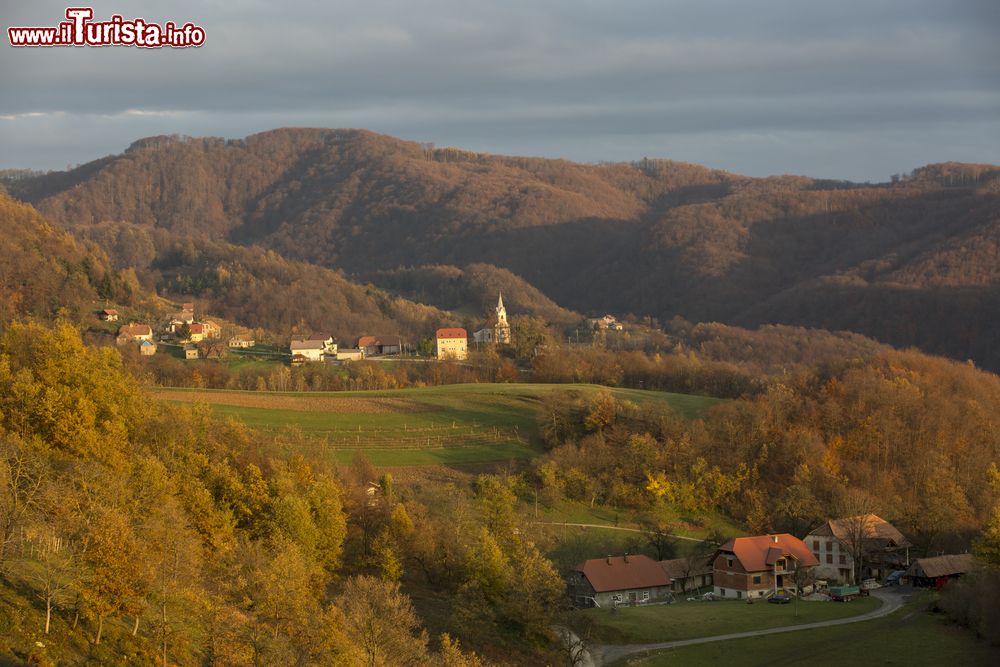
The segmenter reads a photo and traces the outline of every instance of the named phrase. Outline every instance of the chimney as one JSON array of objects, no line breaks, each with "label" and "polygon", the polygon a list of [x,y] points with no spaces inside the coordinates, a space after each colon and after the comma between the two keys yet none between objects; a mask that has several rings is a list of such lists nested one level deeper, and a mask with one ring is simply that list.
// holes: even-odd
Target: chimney
[{"label": "chimney", "polygon": [[772,535],[770,536],[773,543],[778,543],[778,536],[776,535]]}]

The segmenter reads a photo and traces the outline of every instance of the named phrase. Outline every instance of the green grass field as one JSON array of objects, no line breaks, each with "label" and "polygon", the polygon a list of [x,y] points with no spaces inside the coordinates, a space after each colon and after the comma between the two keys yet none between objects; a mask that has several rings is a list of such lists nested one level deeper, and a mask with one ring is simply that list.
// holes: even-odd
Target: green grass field
[{"label": "green grass field", "polygon": [[741,601],[688,602],[682,601],[675,604],[630,608],[581,610],[573,613],[578,617],[573,621],[593,642],[604,644],[632,644],[671,641],[822,621],[858,615],[878,608],[881,603],[877,598],[858,598],[849,603],[795,601],[782,605],[759,602],[751,604]]},{"label": "green grass field", "polygon": [[[163,399],[208,403],[217,413],[238,418],[250,426],[279,433],[293,429],[313,438],[314,445],[338,462],[349,462],[357,451],[363,451],[374,464],[390,466],[487,463],[531,458],[539,452],[536,419],[539,399],[552,391],[569,391],[586,398],[606,388],[590,385],[492,384],[468,384],[386,391],[336,392],[242,392],[207,390],[156,390]],[[618,398],[641,404],[662,402],[690,419],[720,401],[707,397],[625,389],[608,389]],[[395,399],[402,407],[371,412],[373,399]],[[254,402],[252,406],[237,404],[243,401]],[[309,399],[315,399],[315,408],[309,405]]]},{"label": "green grass field", "polygon": [[869,667],[890,665],[909,666],[951,665],[958,666],[1000,665],[1000,648],[992,647],[976,638],[971,632],[948,622],[944,617],[924,611],[924,603],[917,601],[884,618],[847,625],[690,646],[660,651],[645,657],[635,656],[621,660],[615,664],[648,667],[682,665],[695,667],[736,663],[744,667],[761,667],[767,665],[802,665],[807,666],[845,664]]}]

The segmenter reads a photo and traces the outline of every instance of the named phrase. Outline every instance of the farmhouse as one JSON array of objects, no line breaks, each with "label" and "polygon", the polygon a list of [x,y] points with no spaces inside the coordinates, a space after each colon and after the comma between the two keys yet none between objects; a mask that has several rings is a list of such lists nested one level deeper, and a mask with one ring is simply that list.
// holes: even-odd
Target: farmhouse
[{"label": "farmhouse", "polygon": [[105,321],[118,321],[119,317],[118,311],[114,309],[103,309],[98,315],[100,320]]},{"label": "farmhouse", "polygon": [[255,338],[250,334],[241,334],[230,338],[227,345],[231,348],[247,349],[255,346]]},{"label": "farmhouse", "polygon": [[[844,583],[855,583],[861,579],[872,577],[880,579],[886,576],[892,571],[906,568],[909,564],[909,549],[913,544],[890,523],[874,514],[868,514],[828,521],[806,535],[805,541],[820,564],[815,571],[818,577],[837,580]],[[855,559],[860,562],[860,577],[855,576]]]},{"label": "farmhouse", "polygon": [[205,338],[218,338],[221,332],[221,327],[215,321],[207,320],[202,323],[202,328]]},{"label": "farmhouse", "polygon": [[189,339],[193,342],[199,342],[206,338],[205,326],[201,323],[194,323],[189,325]]},{"label": "farmhouse", "polygon": [[914,586],[942,588],[949,580],[963,576],[974,568],[974,560],[972,554],[952,554],[914,560],[907,570],[905,575]]},{"label": "farmhouse", "polygon": [[575,605],[583,607],[612,607],[624,604],[635,605],[666,601],[671,597],[670,578],[658,562],[644,555],[627,555],[587,560],[575,567],[569,577],[569,591]]},{"label": "farmhouse", "polygon": [[199,351],[197,345],[193,343],[185,344],[183,348],[186,360],[194,360],[199,358]]},{"label": "farmhouse", "polygon": [[712,564],[708,562],[703,558],[689,557],[691,558],[679,558],[660,561],[660,565],[671,580],[671,590],[675,593],[684,593],[707,586],[711,586],[713,582]]},{"label": "farmhouse", "polygon": [[155,354],[157,350],[156,344],[148,340],[142,340],[139,345],[140,354],[143,356],[151,356]]},{"label": "farmhouse", "polygon": [[148,341],[152,342],[153,334],[151,327],[145,324],[130,323],[130,324],[120,327],[116,341],[120,345],[135,341]]},{"label": "farmhouse", "polygon": [[443,328],[436,331],[436,353],[438,359],[465,360],[468,356],[468,332],[463,328]]},{"label": "farmhouse", "polygon": [[307,361],[322,361],[327,348],[326,344],[321,340],[292,340],[290,344],[290,349],[293,356],[301,356]]},{"label": "farmhouse", "polygon": [[782,589],[797,591],[801,581],[818,562],[814,555],[802,541],[787,533],[734,538],[719,547],[713,562],[714,593],[722,597],[734,597],[738,599],[760,597]]},{"label": "farmhouse", "polygon": [[400,354],[402,347],[400,336],[374,336],[368,335],[358,339],[356,347],[364,352],[365,356],[383,355],[392,354]]}]

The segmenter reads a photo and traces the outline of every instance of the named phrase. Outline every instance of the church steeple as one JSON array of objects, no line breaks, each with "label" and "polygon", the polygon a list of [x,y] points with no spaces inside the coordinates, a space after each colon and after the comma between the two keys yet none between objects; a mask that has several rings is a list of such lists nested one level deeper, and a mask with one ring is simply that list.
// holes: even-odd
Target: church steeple
[{"label": "church steeple", "polygon": [[510,326],[507,319],[507,313],[502,298],[502,292],[498,292],[498,301],[496,309],[496,321],[494,327],[494,338],[495,342],[506,344],[510,344]]}]

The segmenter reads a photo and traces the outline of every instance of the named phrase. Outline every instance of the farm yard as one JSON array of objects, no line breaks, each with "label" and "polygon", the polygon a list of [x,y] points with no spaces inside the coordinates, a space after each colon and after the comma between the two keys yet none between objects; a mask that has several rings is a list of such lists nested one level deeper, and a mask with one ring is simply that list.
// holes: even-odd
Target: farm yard
[{"label": "farm yard", "polygon": [[172,402],[206,404],[219,414],[235,417],[250,426],[279,434],[297,432],[308,437],[308,441],[338,462],[348,462],[361,450],[376,465],[394,466],[489,463],[528,459],[539,453],[536,418],[540,398],[555,391],[565,391],[585,399],[605,389],[618,398],[640,403],[664,403],[686,417],[693,418],[719,400],[706,397],[624,389],[606,389],[592,385],[472,384],[385,391],[306,393],[302,392],[261,392],[156,388],[152,395]]}]

